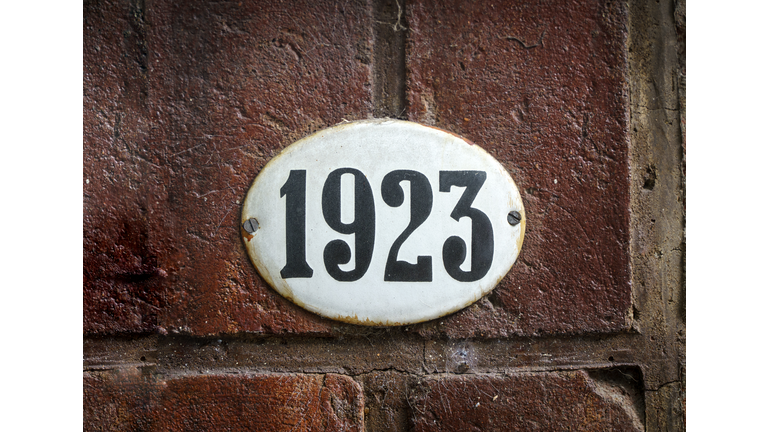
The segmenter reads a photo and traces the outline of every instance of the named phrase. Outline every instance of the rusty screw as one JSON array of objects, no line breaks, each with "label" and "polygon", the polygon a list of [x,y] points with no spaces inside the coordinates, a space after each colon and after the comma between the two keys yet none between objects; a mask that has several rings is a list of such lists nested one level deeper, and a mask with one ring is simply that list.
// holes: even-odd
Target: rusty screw
[{"label": "rusty screw", "polygon": [[258,221],[254,218],[249,218],[251,219],[246,220],[243,225],[244,230],[250,234],[254,233],[258,230],[259,226],[259,225]]},{"label": "rusty screw", "polygon": [[521,220],[521,216],[519,212],[515,211],[511,211],[508,215],[507,219],[509,224],[513,226],[515,226],[519,224]]}]

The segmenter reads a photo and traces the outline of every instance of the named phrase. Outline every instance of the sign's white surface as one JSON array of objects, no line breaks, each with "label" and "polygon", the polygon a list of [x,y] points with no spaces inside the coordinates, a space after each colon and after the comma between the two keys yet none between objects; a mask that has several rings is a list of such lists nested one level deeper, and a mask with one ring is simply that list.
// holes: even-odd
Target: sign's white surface
[{"label": "sign's white surface", "polygon": [[[279,293],[300,306],[328,318],[360,324],[381,326],[410,324],[441,317],[471,304],[492,290],[514,264],[522,245],[526,218],[519,192],[506,170],[484,150],[451,133],[410,122],[394,120],[371,120],[345,123],[323,130],[290,145],[262,169],[249,191],[243,207],[244,240],[249,254],[260,275]],[[519,220],[508,217],[512,211]]]}]

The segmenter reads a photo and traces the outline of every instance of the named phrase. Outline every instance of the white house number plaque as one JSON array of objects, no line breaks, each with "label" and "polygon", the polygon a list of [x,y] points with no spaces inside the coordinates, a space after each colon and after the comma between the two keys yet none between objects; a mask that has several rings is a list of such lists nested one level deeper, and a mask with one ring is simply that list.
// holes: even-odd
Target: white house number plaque
[{"label": "white house number plaque", "polygon": [[247,194],[242,213],[242,233],[249,256],[262,277],[283,296],[303,308],[332,319],[364,325],[387,326],[411,324],[444,316],[467,306],[489,293],[511,268],[522,246],[526,216],[517,186],[502,165],[481,148],[456,135],[435,128],[399,120],[370,120],[344,123],[316,133],[289,146],[263,168]]}]

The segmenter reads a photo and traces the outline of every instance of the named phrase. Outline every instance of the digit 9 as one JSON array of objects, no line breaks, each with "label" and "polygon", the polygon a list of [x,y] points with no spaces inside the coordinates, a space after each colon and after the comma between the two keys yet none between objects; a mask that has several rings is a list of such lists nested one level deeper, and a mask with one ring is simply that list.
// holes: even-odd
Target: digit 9
[{"label": "digit 9", "polygon": [[[348,271],[341,270],[340,265],[349,262],[352,257],[351,250],[348,244],[340,239],[333,240],[326,245],[323,254],[324,263],[328,274],[336,280],[348,282],[358,280],[363,277],[371,263],[373,253],[375,236],[375,211],[373,194],[369,183],[365,175],[359,170],[352,168],[340,168],[330,173],[324,185],[322,193],[322,210],[324,218],[329,227],[342,234],[354,234],[355,250],[355,269]],[[341,177],[345,174],[350,174],[354,176],[354,220],[350,223],[341,222]]]}]

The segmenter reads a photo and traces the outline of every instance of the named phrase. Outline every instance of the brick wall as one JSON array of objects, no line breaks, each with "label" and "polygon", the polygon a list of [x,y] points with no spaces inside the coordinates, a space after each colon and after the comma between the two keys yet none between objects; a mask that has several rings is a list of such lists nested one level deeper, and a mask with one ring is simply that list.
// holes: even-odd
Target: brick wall
[{"label": "brick wall", "polygon": [[[685,354],[683,204],[684,81],[685,3],[590,1],[532,2],[526,3],[410,0],[229,2],[128,0],[84,2],[83,124],[84,128],[83,279],[83,409],[85,430],[683,430],[685,405]],[[520,187],[528,221],[525,243],[517,262],[492,293],[462,311],[434,321],[405,327],[371,328],[330,321],[299,308],[272,290],[252,267],[240,237],[239,219],[245,194],[262,167],[281,150],[306,134],[344,121],[381,117],[402,118],[454,132],[480,145],[504,165]]]}]

